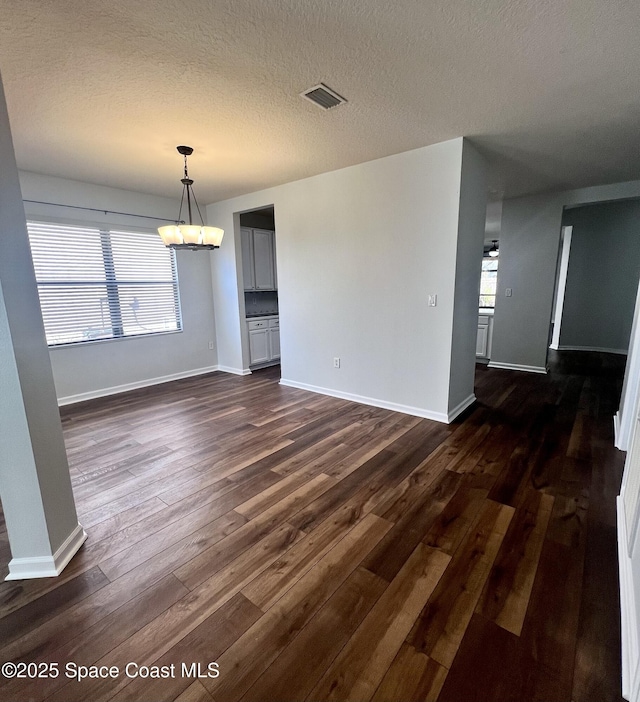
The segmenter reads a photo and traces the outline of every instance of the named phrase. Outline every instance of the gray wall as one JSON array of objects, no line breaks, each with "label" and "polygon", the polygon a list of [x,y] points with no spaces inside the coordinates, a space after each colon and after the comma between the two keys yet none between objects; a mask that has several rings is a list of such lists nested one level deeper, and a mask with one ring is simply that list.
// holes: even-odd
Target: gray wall
[{"label": "gray wall", "polygon": [[622,201],[569,209],[565,211],[561,224],[573,226],[572,237],[561,327],[559,347],[623,351],[628,349],[640,272],[640,201]]}]

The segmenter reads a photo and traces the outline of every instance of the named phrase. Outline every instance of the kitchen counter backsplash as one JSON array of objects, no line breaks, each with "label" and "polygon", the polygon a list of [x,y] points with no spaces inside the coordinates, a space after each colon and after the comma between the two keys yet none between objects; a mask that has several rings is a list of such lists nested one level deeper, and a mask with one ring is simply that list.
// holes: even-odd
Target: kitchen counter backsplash
[{"label": "kitchen counter backsplash", "polygon": [[252,292],[245,292],[245,307],[246,317],[252,317],[278,314],[278,300],[276,291]]}]

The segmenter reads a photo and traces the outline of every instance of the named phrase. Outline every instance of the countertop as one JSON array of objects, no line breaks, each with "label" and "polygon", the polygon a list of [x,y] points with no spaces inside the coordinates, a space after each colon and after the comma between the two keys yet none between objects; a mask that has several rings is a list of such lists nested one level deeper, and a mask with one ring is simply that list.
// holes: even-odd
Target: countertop
[{"label": "countertop", "polygon": [[268,318],[280,316],[278,312],[266,313],[262,312],[264,313],[247,313],[246,315],[246,319],[263,318],[261,317]]}]

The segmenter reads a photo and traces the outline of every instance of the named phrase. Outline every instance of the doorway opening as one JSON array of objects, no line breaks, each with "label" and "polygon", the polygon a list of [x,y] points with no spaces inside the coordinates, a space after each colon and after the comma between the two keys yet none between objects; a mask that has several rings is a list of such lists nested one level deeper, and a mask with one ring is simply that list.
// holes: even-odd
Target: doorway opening
[{"label": "doorway opening", "polygon": [[243,338],[245,342],[243,352],[246,367],[253,372],[269,368],[271,373],[279,372],[280,360],[280,327],[278,297],[275,214],[273,205],[239,214],[241,245],[240,249],[244,296]]},{"label": "doorway opening", "polygon": [[557,263],[553,313],[551,323],[549,348],[553,350],[585,351],[611,353],[625,356],[628,352],[640,270],[640,248],[637,244],[638,221],[640,221],[640,198],[610,202],[596,203],[567,208],[563,211],[562,228]]},{"label": "doorway opening", "polygon": [[478,328],[476,340],[476,363],[486,364],[490,363],[493,332],[493,320],[497,290],[497,280],[499,261],[499,238],[485,239],[481,265],[480,292],[478,306]]}]

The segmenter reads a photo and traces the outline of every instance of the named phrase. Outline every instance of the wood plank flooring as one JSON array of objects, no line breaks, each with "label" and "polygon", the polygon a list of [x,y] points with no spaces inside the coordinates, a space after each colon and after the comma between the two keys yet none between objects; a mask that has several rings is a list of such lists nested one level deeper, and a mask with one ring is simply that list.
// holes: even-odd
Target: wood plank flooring
[{"label": "wood plank flooring", "polygon": [[[450,426],[280,386],[277,367],[240,377],[217,373],[64,408],[63,425],[80,519],[89,540],[59,578],[0,584],[0,660],[60,664],[61,675],[33,680],[0,678],[0,701],[279,702],[310,700],[482,702],[620,702],[620,641],[615,509],[624,456],[613,448],[612,429],[624,367],[619,357],[584,353],[555,354],[548,377],[477,367],[477,405]],[[120,667],[118,676],[74,681],[65,676],[67,663]],[[166,679],[127,677],[123,669],[128,663],[177,669]],[[0,564],[10,559],[4,525],[0,522]],[[199,663],[204,676],[182,675],[181,664]],[[219,677],[206,677],[208,663],[218,662]]]}]

